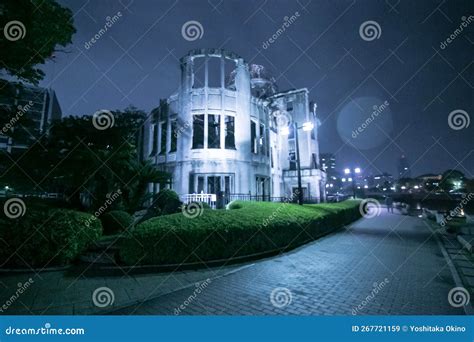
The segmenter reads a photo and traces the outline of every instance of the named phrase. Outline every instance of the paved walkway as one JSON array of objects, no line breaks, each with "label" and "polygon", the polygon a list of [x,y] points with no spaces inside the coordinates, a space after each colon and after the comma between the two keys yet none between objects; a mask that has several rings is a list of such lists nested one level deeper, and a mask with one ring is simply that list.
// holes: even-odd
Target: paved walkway
[{"label": "paved walkway", "polygon": [[348,314],[369,315],[386,314],[394,315],[417,314],[464,314],[463,308],[452,307],[448,301],[448,293],[455,285],[451,272],[435,238],[423,220],[413,217],[383,213],[378,217],[362,219],[346,229],[322,238],[315,242],[280,256],[256,262],[236,272],[216,278],[210,281],[113,312],[115,314],[176,314],[193,315],[197,314],[251,315],[258,314],[327,315]]}]

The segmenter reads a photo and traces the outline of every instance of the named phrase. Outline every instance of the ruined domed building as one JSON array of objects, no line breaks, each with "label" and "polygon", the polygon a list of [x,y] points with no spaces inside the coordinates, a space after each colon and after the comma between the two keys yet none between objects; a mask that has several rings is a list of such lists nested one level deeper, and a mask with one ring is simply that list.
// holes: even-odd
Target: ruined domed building
[{"label": "ruined domed building", "polygon": [[[319,155],[316,108],[309,100],[307,88],[279,92],[274,80],[263,66],[246,63],[243,58],[234,53],[218,49],[197,49],[181,58],[181,82],[179,91],[160,103],[146,122],[143,152],[145,158],[149,158],[161,170],[169,172],[172,176],[171,188],[179,194],[184,201],[199,200],[214,201],[217,194],[223,195],[226,202],[236,199],[275,200],[292,197],[298,187],[295,134],[292,123],[314,129],[306,130],[298,129],[302,185],[305,201],[318,202],[324,197],[325,174],[319,167]],[[155,184],[150,190],[157,193],[161,185]]]}]

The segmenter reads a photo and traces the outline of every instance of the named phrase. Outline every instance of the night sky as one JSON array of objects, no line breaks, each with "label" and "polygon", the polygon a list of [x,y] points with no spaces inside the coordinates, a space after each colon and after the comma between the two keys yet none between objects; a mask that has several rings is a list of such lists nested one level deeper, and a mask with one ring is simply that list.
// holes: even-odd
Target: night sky
[{"label": "night sky", "polygon": [[[441,48],[441,44],[474,13],[474,1],[399,1],[287,0],[232,1],[164,0],[156,1],[138,0],[98,1],[61,0],[59,2],[73,11],[76,33],[67,53],[58,52],[54,62],[50,62],[43,68],[47,75],[40,85],[53,87],[56,91],[63,111],[63,116],[91,114],[100,109],[121,109],[133,105],[148,112],[159,104],[159,99],[167,97],[176,91],[180,80],[179,58],[192,49],[203,47],[216,47],[233,51],[252,63],[262,64],[274,75],[280,90],[307,87],[310,91],[310,98],[317,102],[320,121],[319,138],[321,152],[336,153],[338,167],[359,166],[368,174],[386,171],[396,175],[398,157],[405,153],[412,167],[412,176],[455,168],[473,179],[474,163],[474,122],[462,129],[451,129],[447,116],[454,110],[465,111],[464,118],[471,119],[473,115],[474,56],[474,18],[452,42]],[[185,40],[181,33],[182,25],[191,20],[199,21],[203,28],[202,38],[192,41]],[[380,37],[372,40],[363,40],[358,29],[365,21],[375,21],[381,29]],[[106,24],[106,17],[116,15],[120,10],[122,17],[88,50],[84,45]],[[265,50],[262,45],[283,25],[284,17],[290,17],[297,12],[300,16]],[[355,139],[351,133],[371,115],[373,106],[389,103]]]}]

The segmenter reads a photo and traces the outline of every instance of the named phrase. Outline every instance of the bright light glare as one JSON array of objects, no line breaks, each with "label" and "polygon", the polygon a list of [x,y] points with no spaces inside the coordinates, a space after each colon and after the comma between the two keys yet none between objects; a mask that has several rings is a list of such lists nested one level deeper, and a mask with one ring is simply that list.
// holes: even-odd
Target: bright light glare
[{"label": "bright light glare", "polygon": [[288,135],[290,134],[290,130],[289,127],[284,127],[280,129],[280,134],[284,135]]},{"label": "bright light glare", "polygon": [[342,182],[345,182],[346,180],[346,178],[342,178]]},{"label": "bright light glare", "polygon": [[313,123],[311,122],[305,122],[303,125],[303,131],[311,131],[314,127]]},{"label": "bright light glare", "polygon": [[358,173],[356,174],[361,173],[361,169],[358,167],[356,168],[355,169],[355,173]]},{"label": "bright light glare", "polygon": [[346,174],[350,174],[350,170],[351,169],[347,168],[345,169],[344,170],[345,175]]}]

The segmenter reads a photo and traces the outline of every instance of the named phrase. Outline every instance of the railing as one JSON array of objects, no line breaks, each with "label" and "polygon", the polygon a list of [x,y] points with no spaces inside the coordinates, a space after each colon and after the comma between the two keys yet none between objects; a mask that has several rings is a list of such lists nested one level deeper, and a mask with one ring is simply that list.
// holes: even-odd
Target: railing
[{"label": "railing", "polygon": [[[222,194],[221,202],[216,194],[206,194],[202,193],[200,194],[185,194],[180,196],[181,201],[185,204],[188,204],[194,202],[198,202],[207,203],[210,207],[214,209],[218,206],[218,202],[221,208],[225,205],[231,202],[236,200],[243,201],[256,201],[296,203],[298,199],[297,196],[289,197],[273,197],[269,195],[261,195],[239,194]],[[308,196],[303,199],[305,204],[316,203],[320,203],[319,198]]]},{"label": "railing", "polygon": [[186,194],[181,196],[181,201],[186,204],[188,204],[194,202],[200,202],[208,204],[211,208],[215,209],[216,207],[216,202],[217,198],[216,194],[207,194],[202,193],[198,194]]}]

